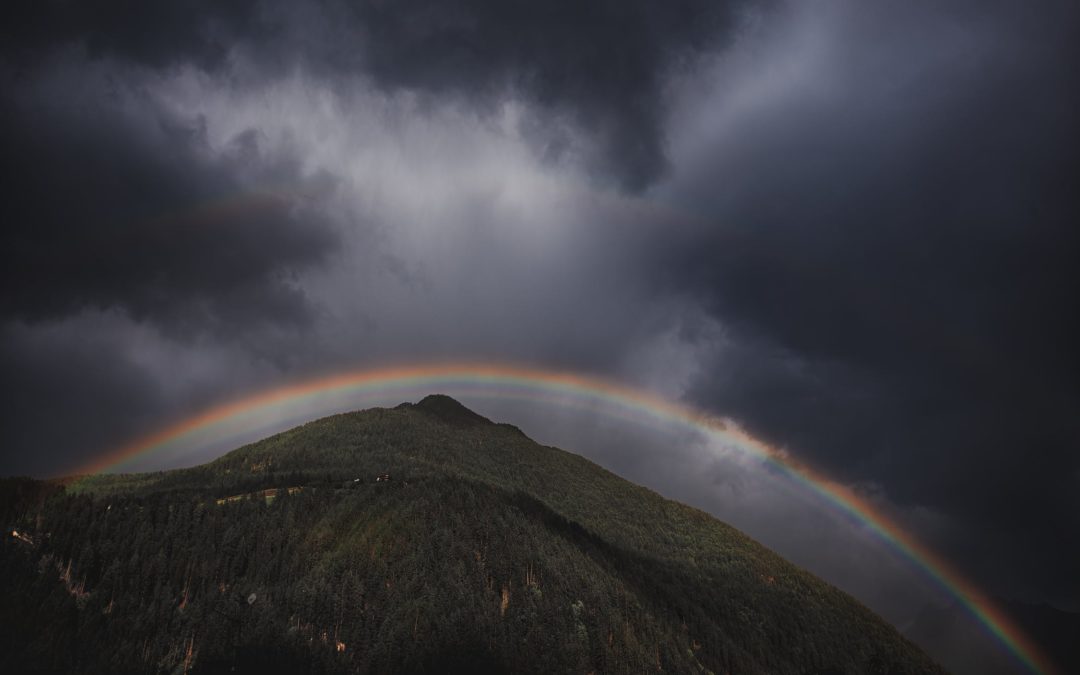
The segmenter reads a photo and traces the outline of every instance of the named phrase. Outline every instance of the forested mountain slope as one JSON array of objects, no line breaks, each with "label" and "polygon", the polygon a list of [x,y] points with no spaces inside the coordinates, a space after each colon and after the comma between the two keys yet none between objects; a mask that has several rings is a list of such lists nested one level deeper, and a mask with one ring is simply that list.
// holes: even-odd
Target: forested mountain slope
[{"label": "forested mountain slope", "polygon": [[492,423],[446,397],[434,396],[417,403],[327,417],[246,446],[201,467],[149,474],[92,477],[67,486],[8,478],[0,489],[0,524],[10,525],[0,545],[0,670],[76,672],[515,672],[916,673],[942,672],[924,654],[861,604],[708,515],[628,482],[577,455],[534,443],[515,427]]}]

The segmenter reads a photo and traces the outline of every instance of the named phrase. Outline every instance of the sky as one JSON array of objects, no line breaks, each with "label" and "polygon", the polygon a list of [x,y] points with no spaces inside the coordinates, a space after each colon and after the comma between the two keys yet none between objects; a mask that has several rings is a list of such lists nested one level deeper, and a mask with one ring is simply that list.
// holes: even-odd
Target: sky
[{"label": "sky", "polygon": [[[505,361],[608,377],[723,416],[868,495],[995,597],[1080,612],[1080,303],[1078,11],[1074,2],[791,1],[536,2],[470,0],[177,2],[88,4],[58,1],[13,4],[0,30],[0,228],[0,474],[60,475],[123,443],[223,401],[301,378],[391,364],[453,360]],[[851,523],[805,507],[805,498],[717,455],[701,440],[661,430],[634,430],[576,414],[488,401],[481,413],[517,423],[534,437],[582,452],[620,474],[712,512],[843,587],[901,626],[933,597]]]}]

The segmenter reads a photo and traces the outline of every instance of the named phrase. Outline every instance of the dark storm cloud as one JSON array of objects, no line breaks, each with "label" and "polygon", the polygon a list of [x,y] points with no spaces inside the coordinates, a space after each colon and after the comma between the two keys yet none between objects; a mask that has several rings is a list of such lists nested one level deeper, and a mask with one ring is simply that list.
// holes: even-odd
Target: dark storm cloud
[{"label": "dark storm cloud", "polygon": [[208,67],[219,65],[236,39],[257,32],[262,26],[259,17],[257,0],[239,0],[231,2],[171,2],[147,3],[136,0],[123,0],[101,3],[86,3],[75,0],[18,1],[5,5],[3,26],[0,30],[5,55],[11,60],[22,65],[32,65],[51,50],[76,44],[84,46],[91,57],[109,57],[157,67],[193,62]]},{"label": "dark storm cloud", "polygon": [[366,76],[388,91],[408,90],[438,96],[452,94],[479,108],[488,107],[510,95],[520,97],[544,114],[533,126],[539,153],[557,159],[571,141],[566,127],[589,136],[588,161],[627,189],[640,190],[662,174],[666,165],[662,127],[665,114],[665,77],[674,69],[691,65],[701,54],[719,48],[737,22],[739,3],[701,1],[584,3],[568,0],[550,2],[463,0],[436,3],[412,0],[404,2],[331,2],[301,5],[276,2],[212,3],[119,3],[103,13],[79,3],[25,4],[9,27],[7,54],[17,63],[31,62],[51,50],[72,45],[82,46],[92,58],[107,57],[157,68],[189,64],[213,70],[225,64],[232,49],[249,55],[264,73],[284,73],[299,65],[332,78]]},{"label": "dark storm cloud", "polygon": [[[299,352],[294,344],[323,310],[298,281],[299,274],[324,266],[339,244],[339,231],[320,204],[337,189],[331,177],[304,170],[288,147],[268,145],[257,129],[242,131],[212,148],[201,116],[180,114],[151,90],[162,81],[153,69],[174,73],[192,61],[199,69],[220,65],[232,20],[194,13],[190,7],[154,8],[151,17],[138,4],[101,13],[84,7],[42,3],[15,8],[0,53],[0,174],[4,197],[0,209],[3,243],[0,247],[0,389],[4,434],[0,457],[6,470],[53,476],[161,422],[163,410],[188,411],[221,394],[223,381],[208,389],[196,373],[221,372],[232,387],[251,379],[260,362],[270,369],[285,367]],[[243,352],[227,354],[227,345],[244,345]],[[198,355],[172,347],[183,342]]]},{"label": "dark storm cloud", "polygon": [[[0,29],[0,103],[3,181],[0,319],[0,470],[54,475],[148,430],[228,399],[316,373],[412,360],[498,358],[612,376],[673,397],[683,392],[852,483],[876,483],[883,503],[926,517],[935,545],[997,593],[1026,593],[1076,608],[1078,483],[1076,270],[1077,97],[1072,6],[829,2],[776,5],[698,3],[407,2],[387,3],[122,3],[103,13],[75,3],[32,4]],[[818,518],[799,519],[799,502],[747,478],[679,436],[666,446],[635,430],[568,422],[555,436],[621,473],[746,525],[747,530],[866,599],[886,575],[878,565],[861,565],[845,521],[825,537]],[[551,412],[541,406],[521,418],[527,432],[553,424]]]},{"label": "dark storm cloud", "polygon": [[696,388],[695,398],[733,415],[847,480],[877,482],[899,503],[929,505],[962,519],[969,532],[949,545],[992,574],[1008,564],[1077,602],[1080,589],[1068,580],[1080,556],[1078,491],[1080,430],[1077,420],[1080,329],[1077,306],[1080,205],[1077,198],[1080,103],[1074,58],[1076,11],[1061,4],[1037,15],[1006,5],[963,11],[920,5],[842,6],[820,36],[818,59],[783,95],[747,115],[687,179],[681,196],[715,226],[679,234],[661,273],[677,287],[697,294],[726,327],[732,342]]},{"label": "dark storm cloud", "polygon": [[301,325],[310,320],[311,304],[292,279],[297,270],[321,263],[335,244],[334,230],[296,195],[302,191],[325,195],[329,186],[303,178],[290,158],[262,157],[255,132],[240,135],[225,153],[211,153],[198,120],[180,120],[157,108],[134,88],[111,82],[92,69],[45,75],[43,84],[10,86],[0,102],[2,157],[4,244],[0,257],[0,281],[6,289],[0,308],[4,317],[33,321],[77,312],[84,308],[120,308],[138,319],[163,323],[178,331],[251,329],[268,322]]},{"label": "dark storm cloud", "polygon": [[584,3],[568,0],[540,3],[524,1],[457,0],[441,3],[411,0],[400,3],[358,3],[352,8],[362,32],[364,65],[375,79],[386,86],[463,93],[474,100],[509,89],[523,93],[531,103],[558,113],[565,112],[602,149],[604,169],[619,176],[625,186],[637,190],[655,180],[665,166],[662,127],[664,108],[663,84],[668,70],[683,61],[691,61],[702,51],[713,48],[734,22],[732,3],[686,1],[674,2],[612,2]]},{"label": "dark storm cloud", "polygon": [[4,430],[0,457],[6,474],[52,476],[73,470],[91,459],[109,444],[144,431],[163,401],[160,385],[151,374],[124,354],[124,345],[111,337],[104,338],[57,326],[40,332],[29,332],[24,327],[8,325],[0,333],[0,425]]}]

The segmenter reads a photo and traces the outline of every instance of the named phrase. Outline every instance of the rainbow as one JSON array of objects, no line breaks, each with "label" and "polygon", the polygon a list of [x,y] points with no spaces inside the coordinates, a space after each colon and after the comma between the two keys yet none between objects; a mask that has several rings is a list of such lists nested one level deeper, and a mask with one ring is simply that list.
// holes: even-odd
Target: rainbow
[{"label": "rainbow", "polygon": [[615,382],[592,376],[502,364],[446,363],[348,372],[287,385],[215,407],[138,440],[98,459],[75,473],[85,475],[127,468],[134,460],[203,438],[227,435],[228,428],[277,424],[305,406],[310,410],[352,409],[365,400],[385,400],[395,394],[437,390],[455,394],[536,400],[565,405],[597,405],[614,408],[637,422],[672,423],[703,432],[728,446],[749,454],[861,523],[963,605],[979,623],[1030,671],[1043,675],[1055,675],[1058,671],[1041,651],[999,607],[940,556],[915,539],[865,498],[783,451],[751,436],[735,423]]}]

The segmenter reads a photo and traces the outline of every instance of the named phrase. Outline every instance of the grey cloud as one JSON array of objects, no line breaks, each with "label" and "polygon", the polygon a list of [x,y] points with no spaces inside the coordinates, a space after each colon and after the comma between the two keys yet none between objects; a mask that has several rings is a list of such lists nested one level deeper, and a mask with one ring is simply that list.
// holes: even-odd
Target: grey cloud
[{"label": "grey cloud", "polygon": [[79,331],[74,335],[63,327],[38,331],[17,325],[7,325],[0,332],[0,425],[5,431],[0,452],[5,474],[52,476],[75,470],[121,439],[148,430],[164,401],[160,384],[151,373],[130,360],[110,337]]},{"label": "grey cloud", "polygon": [[899,503],[931,505],[958,516],[972,533],[940,544],[998,581],[1001,566],[1027,570],[1012,593],[1053,593],[1078,603],[1077,588],[1065,580],[1080,556],[1075,540],[1062,540],[1060,533],[1079,529],[1076,475],[1080,428],[1076,423],[1079,328],[1076,317],[1079,200],[1076,193],[1079,103],[1069,54],[1075,41],[1075,12],[1058,5],[1037,17],[1006,4],[989,11],[917,5],[874,7],[836,2],[829,13],[796,11],[795,33],[767,52],[772,55],[816,37],[796,80],[774,97],[728,117],[713,150],[672,186],[670,198],[690,204],[711,226],[676,232],[663,243],[669,252],[656,275],[672,288],[696,294],[730,332],[729,352],[703,373],[693,399],[739,418],[845,479],[876,481]]},{"label": "grey cloud", "polygon": [[[7,468],[43,473],[223,398],[314,373],[419,359],[500,358],[616,376],[727,414],[847,482],[874,486],[905,513],[926,509],[944,524],[912,527],[994,591],[1076,605],[1077,524],[1077,322],[1077,96],[1071,59],[1076,11],[1066,2],[1039,6],[830,2],[781,6],[670,4],[504,4],[462,0],[450,3],[262,3],[147,19],[133,6],[127,22],[77,10],[54,26],[46,15],[7,26],[0,67],[4,190],[0,359]],[[684,436],[658,440],[623,428],[570,423],[545,435],[553,417],[543,410],[510,418],[535,435],[592,455],[613,469],[740,523],[796,560],[833,576],[862,560],[854,546],[814,552],[817,520],[786,520],[787,495],[753,513],[766,495],[723,463],[709,463]],[[266,195],[228,213],[195,208],[251,192]],[[876,566],[849,582],[862,598],[874,592]],[[904,595],[882,580],[884,612]],[[36,436],[46,414],[62,421]]]},{"label": "grey cloud", "polygon": [[457,0],[438,4],[415,1],[394,4],[358,3],[350,8],[357,19],[364,67],[377,82],[389,87],[464,94],[474,101],[504,94],[507,89],[523,94],[532,105],[566,114],[603,150],[603,167],[630,189],[641,189],[662,174],[666,161],[663,147],[664,79],[670,70],[694,61],[701,53],[719,48],[736,22],[736,4],[687,1],[665,3],[493,2],[486,0]]},{"label": "grey cloud", "polygon": [[262,26],[259,16],[260,1],[250,0],[224,3],[212,2],[164,2],[151,4],[130,0],[91,4],[67,0],[46,0],[35,2],[19,0],[5,7],[5,19],[2,23],[3,52],[11,62],[23,65],[33,64],[54,49],[80,45],[92,56],[117,58],[155,67],[169,66],[191,61],[207,66],[219,65],[226,56],[232,43],[239,37],[253,33]]},{"label": "grey cloud", "polygon": [[664,173],[665,78],[673,71],[691,67],[701,55],[726,45],[747,10],[747,3],[685,0],[663,3],[639,2],[582,3],[565,0],[544,3],[465,0],[437,3],[409,0],[405,2],[326,2],[299,4],[283,2],[201,3],[122,3],[102,12],[79,3],[20,4],[6,38],[7,61],[25,66],[59,49],[83,48],[91,58],[111,59],[162,70],[190,63],[217,72],[246,55],[264,76],[276,77],[300,66],[334,80],[367,77],[388,91],[409,90],[437,97],[453,95],[482,110],[509,96],[520,97],[549,120],[533,125],[540,155],[557,158],[568,144],[561,119],[589,139],[587,154],[603,180],[613,175],[624,188],[639,191]]},{"label": "grey cloud", "polygon": [[140,320],[152,321],[194,336],[205,330],[230,332],[270,324],[303,325],[311,321],[312,305],[294,279],[298,271],[323,262],[336,245],[337,236],[331,223],[297,194],[327,195],[333,186],[325,180],[305,178],[291,157],[264,156],[253,133],[238,136],[229,152],[217,155],[207,147],[200,121],[179,119],[147,100],[136,83],[118,83],[102,71],[58,68],[33,84],[10,83],[1,101],[4,154],[0,171],[7,196],[0,210],[5,226],[0,278],[6,289],[0,309],[5,317],[32,321],[76,312],[84,308],[120,308]]}]

